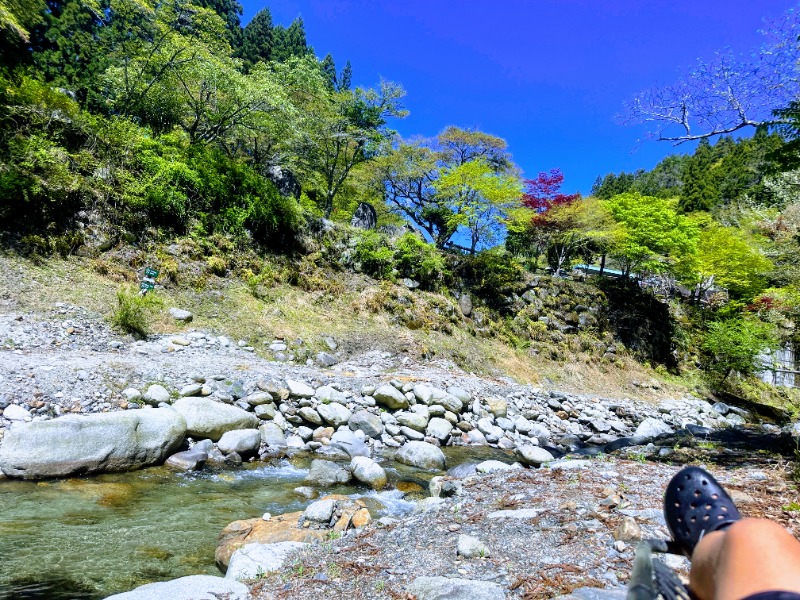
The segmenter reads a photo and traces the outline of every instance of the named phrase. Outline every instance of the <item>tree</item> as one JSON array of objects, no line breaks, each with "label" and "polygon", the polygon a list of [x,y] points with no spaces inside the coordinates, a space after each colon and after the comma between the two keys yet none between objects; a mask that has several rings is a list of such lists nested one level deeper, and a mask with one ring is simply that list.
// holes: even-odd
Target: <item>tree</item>
[{"label": "tree", "polygon": [[242,43],[237,55],[243,60],[245,71],[249,71],[257,62],[267,62],[271,59],[273,40],[271,13],[267,7],[258,11],[253,18],[245,27],[242,34]]},{"label": "tree", "polygon": [[800,12],[790,9],[782,18],[769,22],[763,32],[765,40],[758,50],[743,56],[736,56],[729,50],[719,51],[711,60],[701,60],[671,86],[652,88],[637,95],[627,104],[623,122],[647,124],[650,128],[647,137],[679,143],[727,134],[749,127],[770,126],[783,123],[790,124],[790,119],[775,111],[786,107],[800,95],[800,65],[797,59],[798,38],[800,34]]},{"label": "tree", "polygon": [[705,216],[694,220],[699,231],[696,252],[683,256],[677,269],[684,273],[683,280],[695,288],[694,296],[697,301],[702,299],[707,291],[716,286],[728,290],[733,297],[751,299],[766,287],[766,275],[773,266],[771,262],[760,250],[747,240],[739,229],[720,225]]},{"label": "tree", "polygon": [[46,8],[44,0],[0,0],[0,64],[14,64],[25,56],[25,46],[30,39],[32,29],[42,21]]},{"label": "tree", "polygon": [[506,243],[507,248],[515,254],[532,257],[535,268],[540,256],[548,250],[554,238],[564,226],[569,227],[569,223],[552,219],[554,208],[570,205],[581,197],[579,193],[565,194],[561,192],[564,176],[560,169],[553,169],[549,172],[540,172],[536,178],[525,180],[525,192],[521,198],[521,210],[513,211]]},{"label": "tree", "polygon": [[242,5],[236,0],[191,0],[195,5],[213,10],[222,19],[225,24],[226,35],[229,45],[233,48],[238,50],[242,43],[242,38],[241,17],[243,10]]},{"label": "tree", "polygon": [[592,254],[593,250],[601,250],[604,254],[606,247],[615,240],[616,228],[609,212],[599,200],[592,197],[584,199],[580,197],[571,202],[555,205],[547,211],[546,222],[551,234],[547,251],[550,265],[556,275],[560,275],[562,269],[578,254]]},{"label": "tree", "polygon": [[634,193],[624,193],[602,201],[619,227],[609,254],[618,261],[626,278],[636,271],[660,272],[669,269],[672,263],[685,254],[693,252],[696,244],[696,230],[691,221],[676,212],[676,201],[644,196]]},{"label": "tree", "polygon": [[320,63],[320,68],[325,79],[326,83],[331,91],[337,90],[337,74],[334,60],[331,54],[329,52]]},{"label": "tree", "polygon": [[228,59],[232,51],[226,40],[224,22],[214,11],[196,6],[185,0],[169,3],[162,3],[149,0],[112,0],[113,17],[109,26],[103,29],[110,49],[109,66],[104,75],[104,82],[110,93],[110,106],[121,115],[133,117],[152,127],[158,132],[167,130],[182,120],[185,108],[185,90],[181,81],[182,73],[201,70],[211,62]]},{"label": "tree", "polygon": [[348,60],[345,65],[340,74],[338,79],[337,90],[341,92],[344,91],[348,91],[351,89],[352,81],[352,67],[350,61]]},{"label": "tree", "polygon": [[406,142],[400,141],[394,149],[375,163],[375,177],[386,201],[393,210],[421,228],[432,242],[440,249],[451,243],[459,229],[465,229],[471,243],[464,249],[473,252],[481,242],[495,238],[497,225],[510,196],[520,196],[517,172],[506,150],[506,140],[476,130],[448,127],[434,139],[423,139]]},{"label": "tree", "polygon": [[330,217],[333,210],[335,198],[353,168],[376,157],[382,145],[393,133],[387,127],[387,120],[392,117],[404,117],[407,113],[400,102],[406,91],[394,83],[382,80],[379,89],[357,89],[351,92],[332,92],[304,116],[301,132],[293,147],[300,166],[321,178],[323,191],[321,207],[326,218]]},{"label": "tree", "polygon": [[773,326],[753,318],[738,317],[730,320],[710,323],[708,330],[703,341],[703,347],[709,356],[708,369],[715,374],[722,375],[722,383],[732,372],[737,372],[744,376],[751,375],[758,371],[762,366],[759,357],[762,353],[777,346],[777,338]]},{"label": "tree", "polygon": [[273,41],[271,55],[271,60],[279,62],[283,62],[293,57],[302,57],[311,53],[306,41],[304,25],[302,18],[298,17],[286,28],[279,26],[274,27],[272,31]]},{"label": "tree", "polygon": [[507,209],[519,198],[521,191],[518,179],[512,175],[495,171],[484,158],[477,158],[442,170],[433,187],[440,200],[447,203],[451,211],[447,219],[447,230],[456,231],[460,226],[467,230],[470,242],[469,253],[474,256],[479,243],[491,245],[499,238]]},{"label": "tree", "polygon": [[714,149],[707,139],[702,139],[697,148],[692,158],[686,162],[683,174],[683,184],[679,204],[681,212],[704,211],[710,210],[717,202],[719,194],[712,168],[717,158]]}]

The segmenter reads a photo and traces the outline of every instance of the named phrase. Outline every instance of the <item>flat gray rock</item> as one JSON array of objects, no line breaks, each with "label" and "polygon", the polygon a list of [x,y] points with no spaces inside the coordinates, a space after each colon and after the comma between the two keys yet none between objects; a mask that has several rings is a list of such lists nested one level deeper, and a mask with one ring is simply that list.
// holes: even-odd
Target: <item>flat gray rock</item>
[{"label": "flat gray rock", "polygon": [[418,577],[410,585],[406,586],[406,592],[414,595],[417,600],[504,600],[506,596],[500,585],[490,582],[464,579],[440,577]]},{"label": "flat gray rock", "polygon": [[230,559],[225,578],[227,580],[243,580],[254,579],[263,574],[281,569],[289,555],[309,545],[308,543],[286,541],[272,544],[260,544],[256,543],[246,544],[234,552]]},{"label": "flat gray rock", "polygon": [[172,307],[168,311],[171,317],[173,317],[175,320],[187,323],[193,320],[193,315],[190,311],[183,309]]},{"label": "flat gray rock", "polygon": [[225,597],[229,600],[250,600],[249,589],[245,584],[229,579],[207,575],[193,575],[169,581],[146,584],[131,591],[111,596],[105,600],[217,600],[221,597]]}]

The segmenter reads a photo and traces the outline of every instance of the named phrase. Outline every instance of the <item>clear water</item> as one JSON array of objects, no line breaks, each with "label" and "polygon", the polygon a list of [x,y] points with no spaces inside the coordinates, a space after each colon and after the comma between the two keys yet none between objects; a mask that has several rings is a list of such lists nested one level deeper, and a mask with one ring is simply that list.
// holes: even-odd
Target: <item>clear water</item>
[{"label": "clear water", "polygon": [[[219,532],[233,520],[259,517],[265,513],[279,514],[301,510],[309,503],[292,491],[304,481],[308,459],[302,458],[272,466],[256,463],[235,471],[180,474],[159,467],[136,472],[37,482],[0,480],[0,600],[95,600],[148,583],[195,574],[219,575],[213,559]],[[336,487],[336,493],[363,495],[370,507],[380,507],[379,514],[402,515],[414,507],[395,490],[377,493],[350,487]],[[510,456],[497,451],[447,448],[448,467],[469,460],[500,458],[510,462]],[[387,469],[391,481],[414,481],[425,489],[432,474],[396,464]]]},{"label": "clear water", "polygon": [[291,490],[301,484],[306,471],[284,463],[276,467],[262,466],[217,474],[178,475],[162,468],[88,478],[38,482],[0,481],[0,599],[97,599],[150,582],[194,574],[219,574],[214,564],[214,553],[219,532],[233,520],[257,517],[266,512],[278,514],[302,509],[309,502],[300,500]]}]

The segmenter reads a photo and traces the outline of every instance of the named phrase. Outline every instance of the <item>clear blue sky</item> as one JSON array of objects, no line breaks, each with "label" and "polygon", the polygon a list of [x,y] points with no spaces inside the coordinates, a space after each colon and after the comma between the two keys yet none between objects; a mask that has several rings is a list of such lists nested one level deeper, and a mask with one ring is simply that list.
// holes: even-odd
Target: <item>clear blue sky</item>
[{"label": "clear blue sky", "polygon": [[406,105],[411,115],[393,124],[403,136],[432,136],[448,125],[475,127],[506,139],[514,158],[528,177],[552,168],[561,168],[566,176],[564,190],[588,192],[596,176],[612,171],[650,169],[667,153],[691,150],[653,141],[638,144],[643,128],[620,125],[614,117],[621,112],[624,101],[643,88],[671,82],[680,68],[725,47],[745,52],[760,46],[763,17],[777,17],[796,4],[796,0],[425,0],[244,0],[244,24],[262,7],[270,8],[274,23],[287,25],[299,14],[304,19],[308,40],[319,58],[331,52],[339,68],[350,59],[356,85],[373,85],[382,77],[401,83],[407,91]]}]

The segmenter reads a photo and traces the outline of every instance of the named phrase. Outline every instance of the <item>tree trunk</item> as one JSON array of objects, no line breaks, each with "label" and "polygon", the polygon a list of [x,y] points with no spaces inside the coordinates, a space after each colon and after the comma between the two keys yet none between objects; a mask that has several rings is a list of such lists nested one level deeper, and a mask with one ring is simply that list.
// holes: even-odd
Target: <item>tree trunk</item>
[{"label": "tree trunk", "polygon": [[602,278],[604,272],[606,259],[606,255],[604,252],[601,256],[601,262],[600,267],[599,274]]}]

